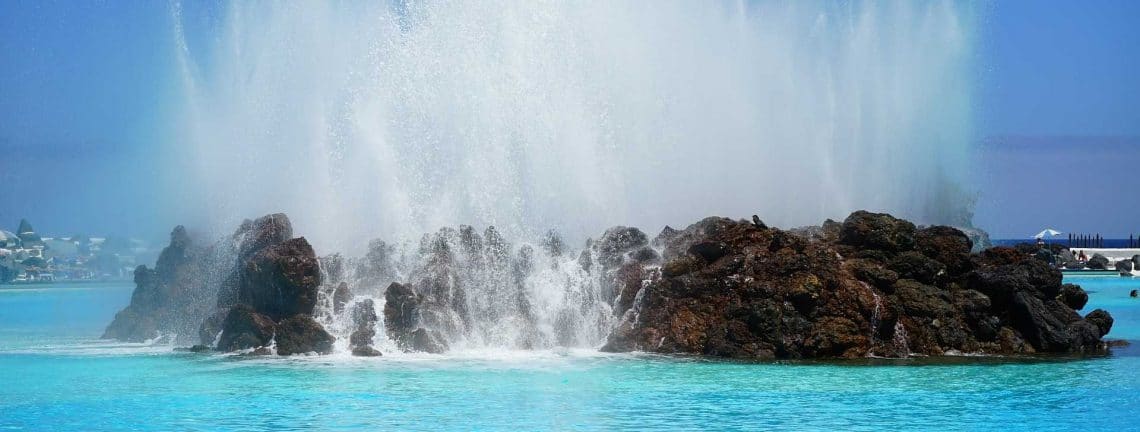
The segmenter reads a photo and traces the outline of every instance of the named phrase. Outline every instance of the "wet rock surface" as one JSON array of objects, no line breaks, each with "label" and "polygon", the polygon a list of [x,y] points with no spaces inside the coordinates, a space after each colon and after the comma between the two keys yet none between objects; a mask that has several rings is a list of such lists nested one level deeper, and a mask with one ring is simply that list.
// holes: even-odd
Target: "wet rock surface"
[{"label": "wet rock surface", "polygon": [[321,267],[312,248],[304,238],[292,238],[293,231],[289,219],[283,214],[271,214],[242,224],[234,234],[205,248],[196,246],[184,228],[178,227],[172,232],[170,244],[160,256],[153,271],[141,266],[136,271],[136,285],[131,304],[118,314],[103,337],[134,341],[145,340],[164,333],[178,334],[177,343],[196,343],[223,351],[230,351],[266,348],[276,341],[279,354],[329,352],[333,339],[312,317],[321,281]]},{"label": "wet rock surface", "polygon": [[221,334],[216,349],[227,352],[268,346],[271,342],[276,331],[276,325],[271,318],[255,311],[247,305],[239,305],[229,310],[221,326],[225,329]]},{"label": "wet rock surface", "polygon": [[115,339],[132,342],[141,342],[157,338],[177,338],[178,342],[193,343],[199,321],[209,313],[213,297],[208,276],[213,270],[211,266],[216,251],[212,248],[199,248],[181,225],[171,232],[169,245],[162,250],[153,270],[141,265],[134,272],[135,291],[133,291],[130,304],[116,315],[103,334],[103,339]]},{"label": "wet rock surface", "polygon": [[352,295],[348,287],[348,284],[344,282],[340,282],[333,291],[333,307],[334,313],[339,314],[343,312],[348,303],[352,299]]},{"label": "wet rock surface", "polygon": [[356,303],[353,308],[352,313],[353,330],[350,336],[350,345],[353,355],[362,356],[379,356],[380,352],[373,348],[373,340],[375,336],[375,326],[378,320],[375,310],[374,302],[370,299],[365,299]]},{"label": "wet rock surface", "polygon": [[321,277],[319,264],[312,248],[305,239],[301,237],[267,247],[253,254],[245,260],[240,279],[237,302],[251,306],[256,310],[276,319],[281,319],[298,314],[311,315],[316,304]]},{"label": "wet rock surface", "polygon": [[1108,349],[1101,339],[1111,326],[1111,315],[1099,309],[1082,318],[1076,311],[1087,303],[1087,294],[1076,285],[1061,285],[1061,272],[1028,254],[1011,248],[995,248],[971,255],[972,242],[967,235],[951,227],[919,227],[890,215],[859,211],[847,218],[832,237],[820,230],[803,230],[794,234],[749,222],[718,218],[707,218],[671,236],[664,244],[666,261],[660,273],[648,277],[635,314],[625,314],[602,350],[698,354],[738,358],[821,358],[979,353],[1004,354],[1056,353],[1097,354]]},{"label": "wet rock surface", "polygon": [[[842,221],[784,231],[767,225],[757,217],[744,221],[710,216],[680,231],[667,227],[653,240],[636,227],[613,227],[580,250],[573,250],[553,231],[534,244],[511,244],[491,226],[480,234],[473,227],[445,228],[399,248],[374,240],[363,258],[349,261],[335,254],[319,259],[306,238],[294,238],[289,219],[280,213],[245,222],[233,235],[207,247],[197,246],[180,226],[153,269],[137,268],[131,305],[117,315],[104,337],[141,341],[166,333],[189,336],[193,342],[222,351],[285,355],[330,352],[337,338],[320,324],[328,322],[356,356],[380,356],[373,345],[380,318],[387,337],[402,351],[438,353],[472,340],[521,349],[560,346],[595,346],[604,339],[604,351],[642,351],[755,359],[929,355],[1066,353],[1099,355],[1108,349],[1102,338],[1112,328],[1113,318],[1102,309],[1079,315],[1089,296],[1077,285],[1065,284],[1050,260],[1066,262],[1065,251],[1026,246],[990,248],[974,254],[972,237],[950,226],[919,227],[891,215],[859,211]],[[563,290],[555,297],[530,285],[534,276]],[[369,297],[384,295],[382,315]]]},{"label": "wet rock surface", "polygon": [[392,283],[385,292],[386,302],[384,310],[385,324],[389,338],[394,341],[402,351],[413,352],[442,353],[447,351],[448,345],[442,334],[437,330],[429,330],[421,326],[421,316],[425,306],[423,297],[415,293],[411,286],[397,283]]},{"label": "wet rock surface", "polygon": [[414,351],[438,354],[446,352],[449,348],[441,333],[435,330],[428,330],[423,327],[419,328],[410,335],[410,350]]},{"label": "wet rock surface", "polygon": [[608,229],[603,235],[595,244],[595,248],[598,252],[599,261],[603,266],[612,267],[616,267],[623,263],[626,254],[648,245],[649,241],[648,236],[638,228],[619,226]]},{"label": "wet rock surface", "polygon": [[331,353],[335,338],[310,316],[303,314],[298,314],[277,323],[276,341],[277,353],[281,355],[287,355],[311,353],[326,354]]},{"label": "wet rock surface", "polygon": [[418,328],[420,309],[422,300],[409,286],[393,282],[387,289],[385,293],[385,305],[383,313],[388,337],[398,342],[408,340],[410,334]]},{"label": "wet rock surface", "polygon": [[[456,229],[446,227],[422,237],[417,249],[400,249],[400,280],[389,284],[383,292],[386,299],[384,314],[387,336],[403,351],[435,352],[459,341],[489,341],[491,345],[514,349],[532,349],[552,346],[556,338],[551,335],[563,327],[583,326],[581,320],[575,320],[586,302],[593,300],[580,298],[577,292],[568,292],[548,308],[559,308],[559,303],[565,300],[568,320],[554,323],[555,331],[543,332],[537,320],[533,287],[527,280],[540,271],[562,275],[577,268],[572,257],[577,256],[590,268],[594,260],[591,251],[568,253],[566,245],[555,232],[547,232],[534,244],[511,244],[492,225],[480,233],[471,226],[461,226]],[[579,334],[570,329],[566,343],[577,343]],[[362,284],[375,286],[380,281],[375,279]]]}]

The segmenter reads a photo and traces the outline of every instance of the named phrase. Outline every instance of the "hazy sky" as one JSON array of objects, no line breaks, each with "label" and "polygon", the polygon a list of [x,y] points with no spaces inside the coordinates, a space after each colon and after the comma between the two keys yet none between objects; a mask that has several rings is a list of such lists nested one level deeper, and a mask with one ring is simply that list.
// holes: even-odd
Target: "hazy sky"
[{"label": "hazy sky", "polygon": [[982,70],[977,109],[981,136],[977,145],[979,199],[974,223],[1001,238],[1027,237],[1047,227],[1067,232],[1084,232],[1127,237],[1127,233],[1140,233],[1140,178],[1136,171],[1140,157],[1140,69],[1140,1],[996,1],[982,27],[980,66]]},{"label": "hazy sky", "polygon": [[[0,2],[0,228],[14,230],[20,217],[28,217],[41,233],[65,235],[73,232],[125,234],[150,237],[167,230],[180,216],[138,202],[154,202],[172,179],[164,175],[158,136],[166,120],[162,108],[176,79],[169,5],[165,2],[8,1]],[[1134,169],[1140,160],[1140,92],[1140,1],[998,1],[986,4],[980,24],[976,105],[978,132],[977,149],[979,194],[975,223],[998,237],[1025,237],[1047,226],[1065,231],[1101,232],[1111,236],[1140,231],[1140,183]]]}]

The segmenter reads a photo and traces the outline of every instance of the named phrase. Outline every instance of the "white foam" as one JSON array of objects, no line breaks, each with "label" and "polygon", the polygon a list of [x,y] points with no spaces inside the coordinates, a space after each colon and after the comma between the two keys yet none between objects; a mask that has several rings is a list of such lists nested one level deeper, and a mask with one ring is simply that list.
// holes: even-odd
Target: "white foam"
[{"label": "white foam", "polygon": [[168,343],[158,343],[151,341],[140,343],[132,343],[98,339],[96,340],[84,340],[73,342],[52,343],[12,349],[0,350],[0,354],[29,354],[34,355],[38,354],[70,356],[123,356],[146,355],[159,355],[173,353],[175,346]]}]

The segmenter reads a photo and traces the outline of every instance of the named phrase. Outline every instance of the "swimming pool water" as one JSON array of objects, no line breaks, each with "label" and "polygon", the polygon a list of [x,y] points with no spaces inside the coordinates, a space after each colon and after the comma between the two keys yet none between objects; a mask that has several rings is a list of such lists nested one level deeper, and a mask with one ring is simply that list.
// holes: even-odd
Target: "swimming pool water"
[{"label": "swimming pool water", "polygon": [[[0,289],[0,430],[547,430],[607,430],[627,428],[685,430],[750,430],[779,428],[834,430],[1136,429],[1140,423],[1140,350],[1134,346],[1118,349],[1109,357],[1075,361],[1010,361],[970,358],[947,362],[914,360],[896,361],[739,363],[642,355],[612,355],[583,350],[531,352],[481,351],[440,356],[387,353],[381,358],[357,358],[341,355],[293,358],[253,358],[173,352],[170,347],[115,343],[96,340],[115,312],[129,301],[131,285],[113,284],[38,286]],[[1066,279],[1084,286],[1091,294],[1085,313],[1097,307],[1108,309],[1117,320],[1110,337],[1140,340],[1140,300],[1128,298],[1128,291],[1140,288],[1140,281],[1104,277]]]}]

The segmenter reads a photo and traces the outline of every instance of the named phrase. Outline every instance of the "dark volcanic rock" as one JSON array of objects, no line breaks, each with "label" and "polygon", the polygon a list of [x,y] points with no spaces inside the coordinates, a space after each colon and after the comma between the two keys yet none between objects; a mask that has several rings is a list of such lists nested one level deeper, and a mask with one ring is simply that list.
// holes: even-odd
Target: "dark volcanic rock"
[{"label": "dark volcanic rock", "polygon": [[1021,291],[1030,291],[1044,298],[1053,298],[1060,292],[1062,277],[1061,272],[1045,263],[1035,260],[1026,260],[1013,264],[987,266],[979,268],[966,275],[966,287],[977,290],[989,296],[996,307],[1004,309],[1013,299],[1014,294]]},{"label": "dark volcanic rock", "polygon": [[309,315],[297,314],[278,323],[276,331],[277,354],[284,355],[302,354],[313,352],[324,354],[330,353],[336,338],[331,335]]},{"label": "dark volcanic rock", "polygon": [[724,243],[718,242],[706,241],[694,244],[688,248],[687,252],[692,255],[700,257],[706,262],[710,263],[715,261],[724,256],[727,252],[727,247]]},{"label": "dark volcanic rock", "polygon": [[1067,265],[1070,263],[1077,261],[1077,258],[1070,250],[1066,249],[1060,252],[1057,256],[1057,258],[1062,264]]},{"label": "dark volcanic rock", "polygon": [[393,282],[387,289],[385,293],[386,302],[384,309],[385,325],[391,339],[398,340],[416,329],[419,321],[419,310],[422,300],[409,286]]},{"label": "dark volcanic rock", "polygon": [[1071,309],[1054,300],[1044,301],[1025,291],[1020,291],[1014,294],[1010,315],[1014,327],[1037,349],[1044,352],[1064,352],[1069,350],[1072,339],[1072,335],[1067,331],[1067,327],[1070,323],[1080,320],[1079,316]]},{"label": "dark volcanic rock", "polygon": [[936,280],[945,272],[946,266],[940,262],[914,251],[909,251],[900,254],[890,261],[889,268],[898,274],[899,278],[912,279],[928,284],[934,284]]},{"label": "dark volcanic rock", "polygon": [[1133,264],[1131,260],[1122,260],[1115,263],[1115,269],[1120,272],[1125,273],[1133,271]]},{"label": "dark volcanic rock", "polygon": [[1088,294],[1079,286],[1072,284],[1063,284],[1058,299],[1071,308],[1075,310],[1080,310],[1087,304],[1088,298]]},{"label": "dark volcanic rock", "polygon": [[892,292],[894,283],[899,279],[899,274],[871,260],[861,259],[846,260],[849,269],[856,278],[860,280],[868,283],[886,292]]},{"label": "dark volcanic rock", "polygon": [[642,282],[646,276],[645,268],[639,263],[628,263],[620,268],[616,273],[615,280],[618,290],[617,300],[614,311],[615,315],[620,316],[632,307],[637,294],[642,286]]},{"label": "dark volcanic rock", "polygon": [[1034,258],[1051,265],[1055,265],[1057,258],[1053,253],[1045,249],[1041,249],[1032,254]]},{"label": "dark volcanic rock", "polygon": [[881,250],[887,252],[898,252],[910,250],[914,247],[916,228],[911,222],[895,218],[887,214],[858,211],[853,213],[844,221],[838,238],[841,244],[867,249]]},{"label": "dark volcanic rock", "polygon": [[916,250],[926,256],[944,265],[951,275],[960,275],[972,269],[972,263],[969,257],[974,244],[967,235],[958,229],[946,226],[935,226],[921,229],[915,233]]},{"label": "dark volcanic rock", "polygon": [[1097,309],[1085,316],[1085,321],[1093,324],[1099,331],[1101,337],[1109,333],[1114,323],[1114,320],[1109,313],[1101,309]]},{"label": "dark volcanic rock", "polygon": [[[628,271],[641,290],[637,314],[623,312],[632,306],[623,301],[614,310],[622,317],[602,349],[606,351],[640,350],[663,353],[683,353],[745,358],[787,358],[940,355],[950,352],[1020,354],[1043,352],[1076,353],[1104,353],[1101,330],[1112,319],[1101,311],[1082,318],[1072,308],[1083,306],[1080,287],[1063,286],[1060,271],[1013,248],[995,248],[970,256],[971,240],[959,230],[947,227],[915,228],[913,224],[884,214],[855,212],[837,229],[837,235],[798,235],[748,222],[710,217],[674,234],[662,245],[666,261],[659,272],[648,274]],[[634,290],[632,283],[619,298]]]},{"label": "dark volcanic rock", "polygon": [[382,356],[382,352],[370,346],[360,346],[352,348],[351,354],[354,356],[363,357],[377,357]]},{"label": "dark volcanic rock", "polygon": [[669,226],[665,226],[659,234],[652,240],[651,245],[654,247],[661,248],[663,247],[674,238],[675,238],[679,231]]},{"label": "dark volcanic rock", "polygon": [[645,264],[656,264],[660,262],[661,258],[660,254],[655,250],[649,247],[643,247],[630,254],[634,261]]},{"label": "dark volcanic rock", "polygon": [[234,236],[239,241],[238,258],[242,259],[265,248],[277,245],[293,238],[293,232],[290,220],[285,214],[278,213],[264,216],[252,221],[243,222]]},{"label": "dark volcanic rock", "polygon": [[267,247],[255,253],[246,260],[239,283],[238,299],[240,303],[252,306],[255,310],[277,320],[299,314],[311,315],[316,304],[320,282],[320,267],[313,249],[303,237]]},{"label": "dark volcanic rock", "polygon": [[384,310],[385,325],[389,338],[395,341],[400,349],[404,351],[416,351],[434,353],[446,352],[447,344],[442,335],[437,330],[428,330],[420,326],[421,319],[425,306],[423,297],[415,293],[411,286],[396,283],[392,283],[387,289],[385,294],[386,302]]},{"label": "dark volcanic rock", "polygon": [[427,330],[423,328],[419,328],[411,334],[410,345],[410,349],[414,351],[438,354],[448,351],[448,345],[440,333],[434,330]]},{"label": "dark volcanic rock", "polygon": [[[184,228],[179,226],[172,232],[170,244],[161,252],[153,271],[141,265],[136,271],[136,285],[131,304],[118,315],[108,328],[104,337],[138,341],[164,334],[177,334],[179,343],[186,338],[210,347],[217,340],[217,349],[223,351],[264,348],[274,339],[284,346],[282,352],[327,352],[330,348],[325,336],[331,338],[311,316],[316,302],[322,269],[313,250],[304,238],[291,239],[292,226],[284,214],[273,214],[251,221],[247,220],[229,237],[204,248],[196,246]],[[326,271],[339,279],[339,256],[330,256]]]},{"label": "dark volcanic rock", "polygon": [[216,348],[220,351],[232,351],[267,346],[274,337],[276,326],[270,317],[255,312],[251,307],[244,305],[238,305],[230,310],[223,322],[221,335]]},{"label": "dark volcanic rock", "polygon": [[432,353],[442,353],[448,350],[448,342],[438,330],[430,330],[421,326],[421,318],[427,306],[424,302],[424,297],[417,295],[411,286],[396,283],[392,283],[387,289],[385,294],[386,302],[384,310],[385,325],[389,338],[395,341],[400,349],[404,351],[414,351]]},{"label": "dark volcanic rock", "polygon": [[225,266],[227,269],[217,290],[217,308],[228,308],[241,302],[239,295],[242,273],[249,257],[265,248],[278,245],[290,239],[292,235],[292,228],[289,219],[283,214],[270,214],[252,221],[246,219],[232,235],[229,243],[232,250],[225,254],[231,261]]},{"label": "dark volcanic rock", "polygon": [[348,288],[347,282],[340,282],[334,290],[333,293],[333,303],[334,313],[339,314],[343,312],[347,304],[351,299],[352,295]]},{"label": "dark volcanic rock", "polygon": [[169,245],[161,252],[153,270],[143,266],[137,267],[134,273],[135,288],[129,305],[117,314],[104,333],[102,338],[136,342],[140,342],[162,336],[178,335],[178,343],[193,343],[199,324],[212,310],[213,291],[209,285],[209,275],[215,271],[210,267],[213,251],[196,248],[182,226],[178,226],[171,233]]},{"label": "dark volcanic rock", "polygon": [[368,349],[372,348],[373,339],[375,335],[375,325],[378,319],[375,311],[374,302],[370,299],[366,299],[356,303],[352,311],[353,323],[353,331],[350,336],[350,346],[352,347],[354,354],[359,350],[364,353],[372,353]]},{"label": "dark volcanic rock", "polygon": [[153,271],[144,266],[138,266],[134,273],[134,280],[136,287],[132,294],[131,304],[123,310],[117,313],[113,321],[109,324],[101,338],[106,339],[115,339],[134,342],[141,342],[156,337],[159,333],[157,319],[154,315],[162,306],[156,278]]},{"label": "dark volcanic rock", "polygon": [[201,324],[199,328],[199,340],[202,345],[213,346],[223,328],[224,321],[229,313],[230,309],[221,309],[206,318]]},{"label": "dark volcanic rock", "polygon": [[625,254],[638,249],[649,244],[647,235],[638,229],[630,227],[619,226],[608,229],[604,234],[594,245],[597,251],[599,260],[603,266],[609,268],[616,267],[622,264]]},{"label": "dark volcanic rock", "polygon": [[1088,260],[1087,265],[1089,269],[1100,270],[1106,270],[1109,264],[1109,260],[1100,253],[1095,254]]},{"label": "dark volcanic rock", "polygon": [[972,257],[976,265],[982,267],[1018,263],[1027,259],[1028,255],[1010,247],[998,246],[987,249]]}]

